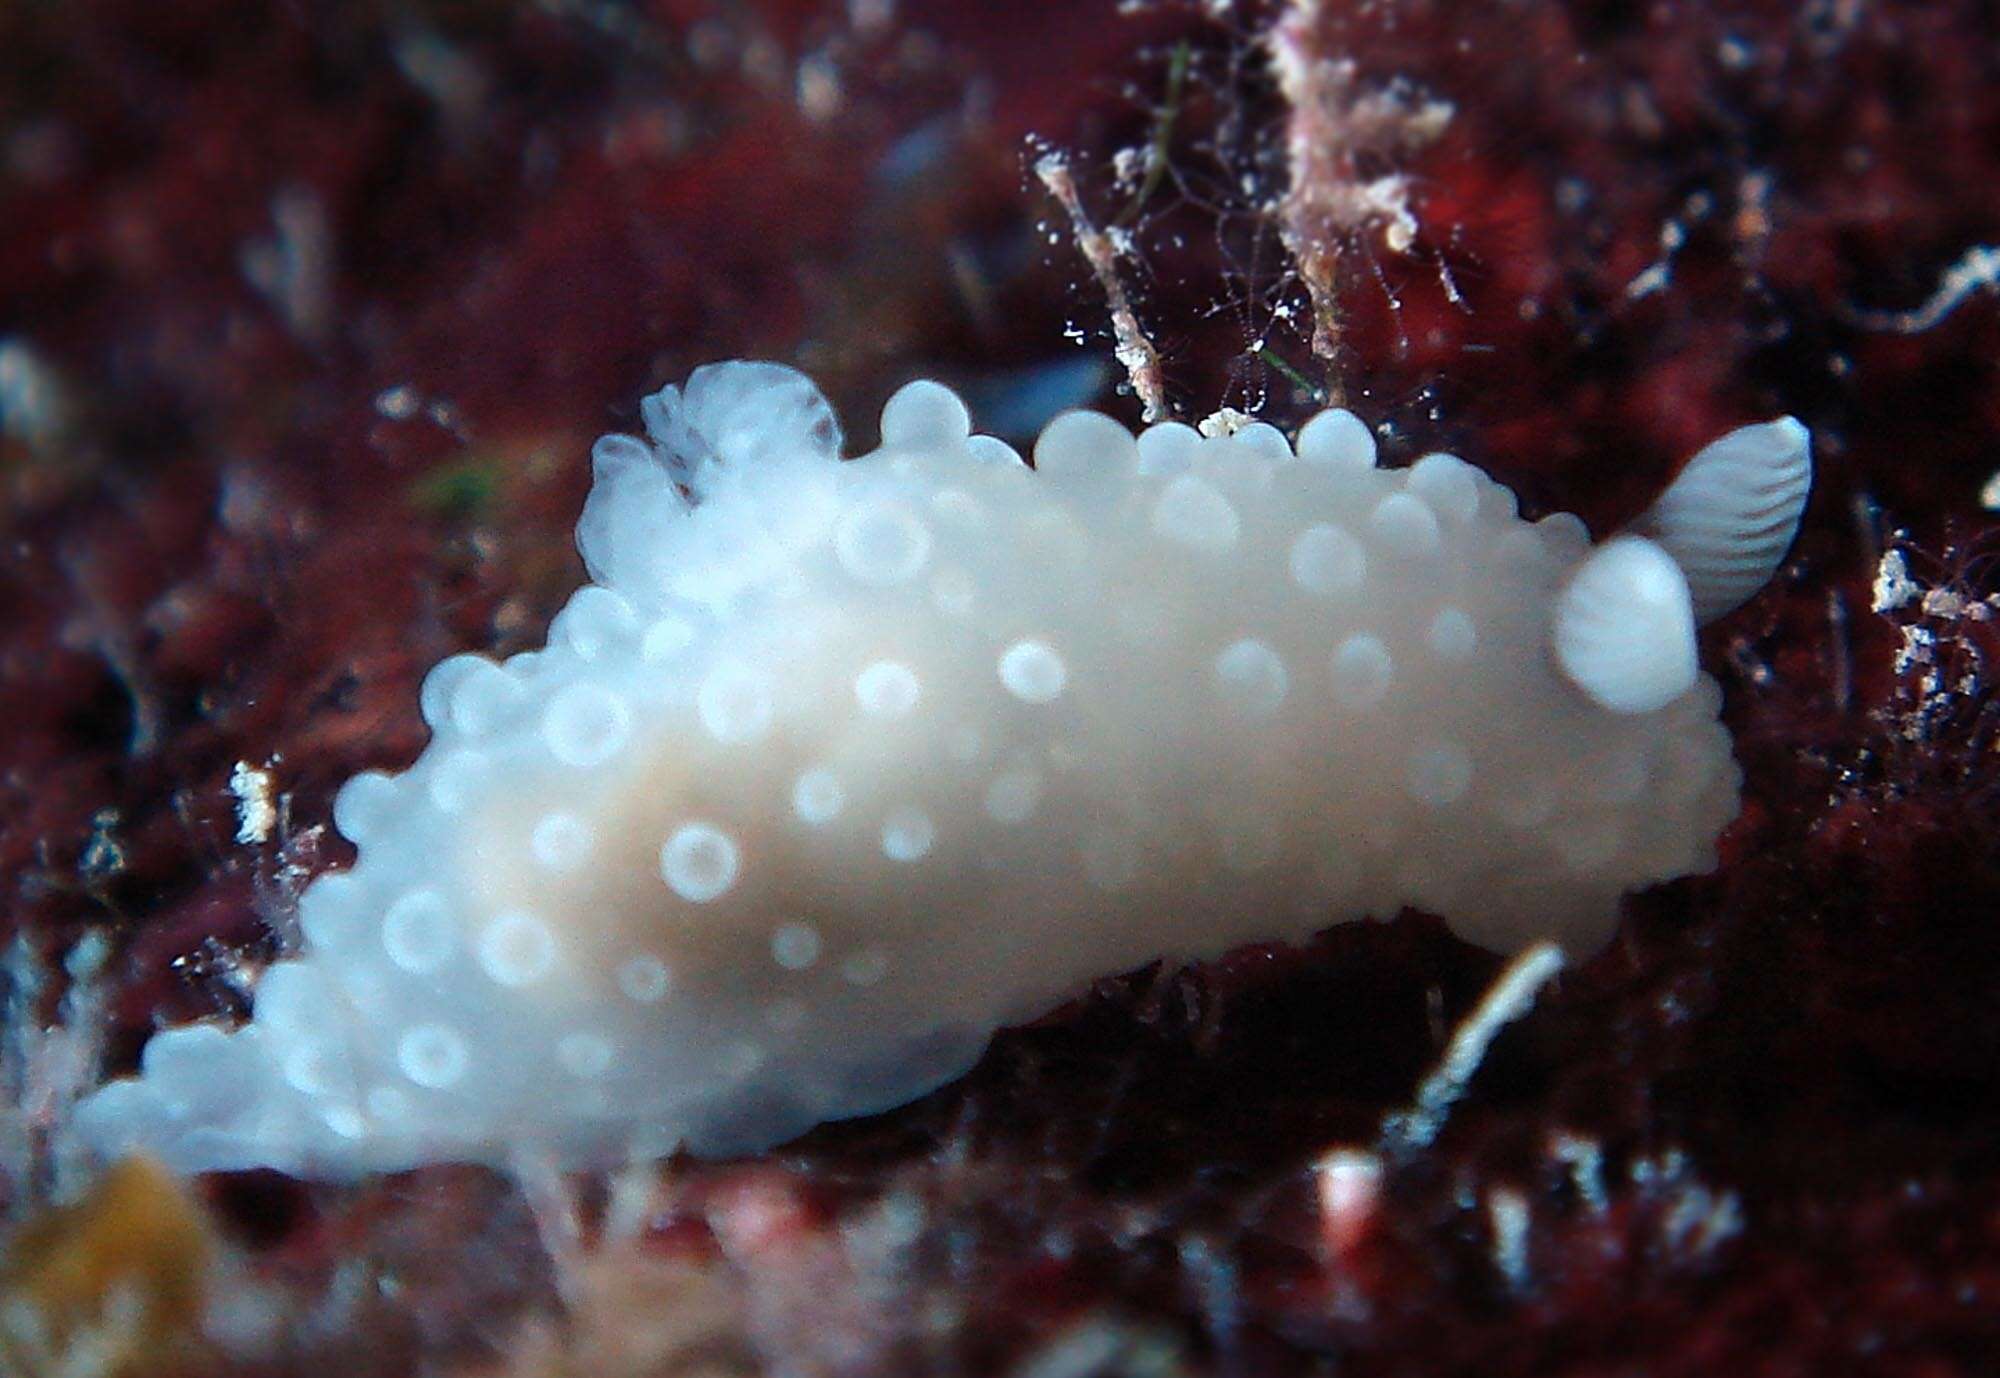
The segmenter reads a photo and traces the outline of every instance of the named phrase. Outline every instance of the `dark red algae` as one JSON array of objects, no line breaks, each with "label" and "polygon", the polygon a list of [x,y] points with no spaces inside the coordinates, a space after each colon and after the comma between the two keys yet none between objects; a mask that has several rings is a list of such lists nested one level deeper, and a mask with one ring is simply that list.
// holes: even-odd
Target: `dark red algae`
[{"label": "dark red algae", "polygon": [[[1791,411],[1813,428],[1820,475],[1801,541],[1775,587],[1704,637],[1748,783],[1719,871],[1633,898],[1616,940],[1525,997],[1421,1134],[1400,1118],[1501,972],[1428,915],[1336,927],[1309,945],[1114,980],[997,1044],[969,1078],[895,1114],[820,1130],[764,1158],[539,1188],[448,1166],[338,1190],[249,1173],[197,1184],[215,1258],[174,1348],[82,1350],[111,1320],[69,1316],[66,1373],[405,1374],[1608,1375],[2000,1374],[2000,818],[1993,681],[2000,649],[2000,31],[1979,0],[1222,4],[392,0],[274,5],[74,0],[0,10],[0,873],[7,937],[0,1192],[15,1234],[102,1256],[143,1224],[46,1211],[87,1184],[61,1133],[66,1103],[97,1074],[127,1071],[157,1024],[242,1012],[308,878],[347,859],[328,801],[350,773],[407,764],[423,742],[415,685],[448,652],[531,646],[580,571],[570,540],[591,436],[633,423],[640,394],[719,357],[794,360],[859,418],[907,376],[942,376],[1016,434],[1067,404],[1200,418],[1226,405],[1290,426],[1334,396],[1386,427],[1393,459],[1455,448],[1515,486],[1531,510],[1577,509],[1601,535],[1642,508],[1680,457],[1732,425]],[[15,1259],[8,1315],[59,1302]]]}]

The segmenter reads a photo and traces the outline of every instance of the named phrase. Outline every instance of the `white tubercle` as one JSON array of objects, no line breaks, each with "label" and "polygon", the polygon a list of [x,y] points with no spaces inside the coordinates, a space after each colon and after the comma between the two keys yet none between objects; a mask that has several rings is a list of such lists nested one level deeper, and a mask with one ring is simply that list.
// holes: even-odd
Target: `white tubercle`
[{"label": "white tubercle", "polygon": [[1520,521],[1512,493],[1452,455],[1382,468],[1369,427],[1339,410],[1312,419],[1292,446],[1271,426],[1127,428],[1093,412],[1058,416],[1024,462],[939,383],[911,383],[884,407],[879,450],[843,461],[839,423],[810,379],[773,363],[712,365],[641,403],[645,434],[600,440],[578,538],[590,575],[533,654],[448,659],[423,680],[420,707],[434,740],[407,772],[358,776],[335,805],[358,862],[313,881],[299,905],[304,948],[263,975],[248,1024],[167,1029],[147,1044],[139,1077],[106,1085],[80,1109],[79,1124],[106,1154],[140,1146],[187,1170],[260,1166],[328,1178],[444,1160],[504,1164],[530,1153],[576,1169],[612,1165],[635,1153],[758,1151],[828,1119],[882,1111],[960,1075],[1002,1024],[1045,1012],[1100,975],[1306,936],[1334,922],[1419,907],[1502,950],[1551,937],[1588,949],[1610,933],[1623,892],[1707,867],[1737,803],[1738,772],[1694,656],[1691,605],[1739,596],[1795,513],[1802,436],[1783,423],[1708,448],[1652,516],[1658,541],[1622,536],[1595,552],[1576,518]]},{"label": "white tubercle", "polygon": [[1707,624],[1744,603],[1770,580],[1793,543],[1812,482],[1810,435],[1802,423],[1789,416],[1769,422],[1741,427],[1712,442],[1692,457],[1663,495],[1632,528],[1658,542],[1678,562],[1687,578],[1697,623]]}]

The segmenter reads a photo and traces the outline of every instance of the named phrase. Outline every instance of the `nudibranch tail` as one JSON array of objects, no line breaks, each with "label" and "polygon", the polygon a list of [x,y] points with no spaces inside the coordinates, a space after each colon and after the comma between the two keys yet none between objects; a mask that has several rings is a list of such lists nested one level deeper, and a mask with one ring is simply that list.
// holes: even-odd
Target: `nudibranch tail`
[{"label": "nudibranch tail", "polygon": [[159,1032],[136,1079],[107,1085],[80,1110],[79,1128],[105,1151],[142,1146],[182,1170],[263,1166],[328,1178],[444,1160],[608,1166],[633,1153],[755,1151],[822,1121],[886,1109],[958,1076],[1002,1025],[1043,1013],[1096,977],[1420,907],[1497,949],[1553,937],[1585,949],[1604,940],[1627,890],[1710,868],[1740,786],[1714,683],[1695,666],[1693,621],[1774,568],[1802,500],[1805,434],[1789,421],[1735,433],[1703,451],[1643,527],[1595,549],[1576,517],[1522,521],[1512,492],[1454,455],[1384,468],[1368,426],[1342,410],[1310,420],[1293,443],[1261,422],[1215,437],[1169,422],[1139,434],[1089,411],[1051,420],[1026,463],[938,383],[911,383],[883,408],[879,449],[845,461],[834,413],[805,375],[773,363],[713,365],[642,403],[645,435],[602,439],[577,539],[591,577],[552,622],[546,647],[499,662],[458,655],[431,670],[418,697],[434,738],[407,772],[359,774],[335,797],[334,822],[358,847],[354,867],[316,878],[300,901],[303,950],[263,974],[250,1023]]}]

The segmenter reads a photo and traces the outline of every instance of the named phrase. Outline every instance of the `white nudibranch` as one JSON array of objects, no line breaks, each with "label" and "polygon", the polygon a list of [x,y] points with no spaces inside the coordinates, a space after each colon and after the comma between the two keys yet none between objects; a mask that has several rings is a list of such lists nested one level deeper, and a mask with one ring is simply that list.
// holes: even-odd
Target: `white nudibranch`
[{"label": "white nudibranch", "polygon": [[420,696],[434,739],[410,770],[350,780],[333,810],[359,861],[310,885],[301,902],[302,952],[265,972],[246,1026],[172,1028],[150,1040],[139,1077],[106,1085],[80,1109],[82,1130],[106,1153],[140,1145],[186,1171],[260,1166],[331,1178],[442,1160],[609,1165],[639,1153],[756,1151],[824,1120],[886,1110],[960,1075],[1000,1026],[1039,1015],[1101,975],[1307,935],[1335,921],[1419,907],[1501,950],[1550,936],[1587,949],[1609,934],[1622,892],[1710,868],[1739,791],[1716,684],[1696,668],[1694,624],[1747,598],[1785,555],[1811,480],[1807,432],[1790,418],[1733,432],[1705,449],[1635,528],[1595,548],[1574,516],[1522,522],[1510,491],[1452,455],[1382,469],[1368,428],[1342,410],[1315,417],[1291,444],[1266,424],[1211,438],[1169,422],[1139,435],[1088,411],[1051,421],[1027,466],[939,383],[911,383],[884,407],[881,449],[844,463],[833,411],[803,374],[771,363],[722,363],[644,401],[645,438],[602,438],[577,537],[591,577],[551,625],[547,647],[497,663],[466,654],[435,667]]}]

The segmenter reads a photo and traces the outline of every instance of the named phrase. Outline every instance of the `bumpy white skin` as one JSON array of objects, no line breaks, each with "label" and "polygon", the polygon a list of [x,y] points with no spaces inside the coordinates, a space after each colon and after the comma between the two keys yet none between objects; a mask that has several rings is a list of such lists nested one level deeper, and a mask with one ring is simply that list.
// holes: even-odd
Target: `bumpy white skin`
[{"label": "bumpy white skin", "polygon": [[465,655],[436,667],[421,697],[435,740],[406,774],[358,776],[335,807],[360,861],[311,885],[302,904],[305,951],[264,975],[250,1025],[171,1030],[152,1039],[141,1078],[108,1086],[83,1108],[85,1129],[107,1150],[141,1144],[184,1170],[268,1166],[316,1177],[532,1153],[580,1167],[683,1146],[704,1154],[761,1149],[823,1120],[887,1109],[961,1074],[1000,1025],[1040,1014],[1095,977],[1418,906],[1502,950],[1549,935],[1588,949],[1609,933],[1623,891],[1708,868],[1739,788],[1714,684],[1676,649],[1670,702],[1646,712],[1609,712],[1567,680],[1551,648],[1551,607],[1591,546],[1575,517],[1522,523],[1511,492],[1448,455],[1381,470],[1367,429],[1345,412],[1322,415],[1291,446],[1268,425],[1209,440],[1174,424],[1134,437],[1105,416],[1072,412],[1049,425],[1029,470],[937,384],[912,384],[884,410],[882,449],[843,464],[833,417],[807,379],[777,365],[719,365],[647,401],[648,442],[608,436],[578,537],[593,575],[552,626],[548,647],[498,665]]}]

